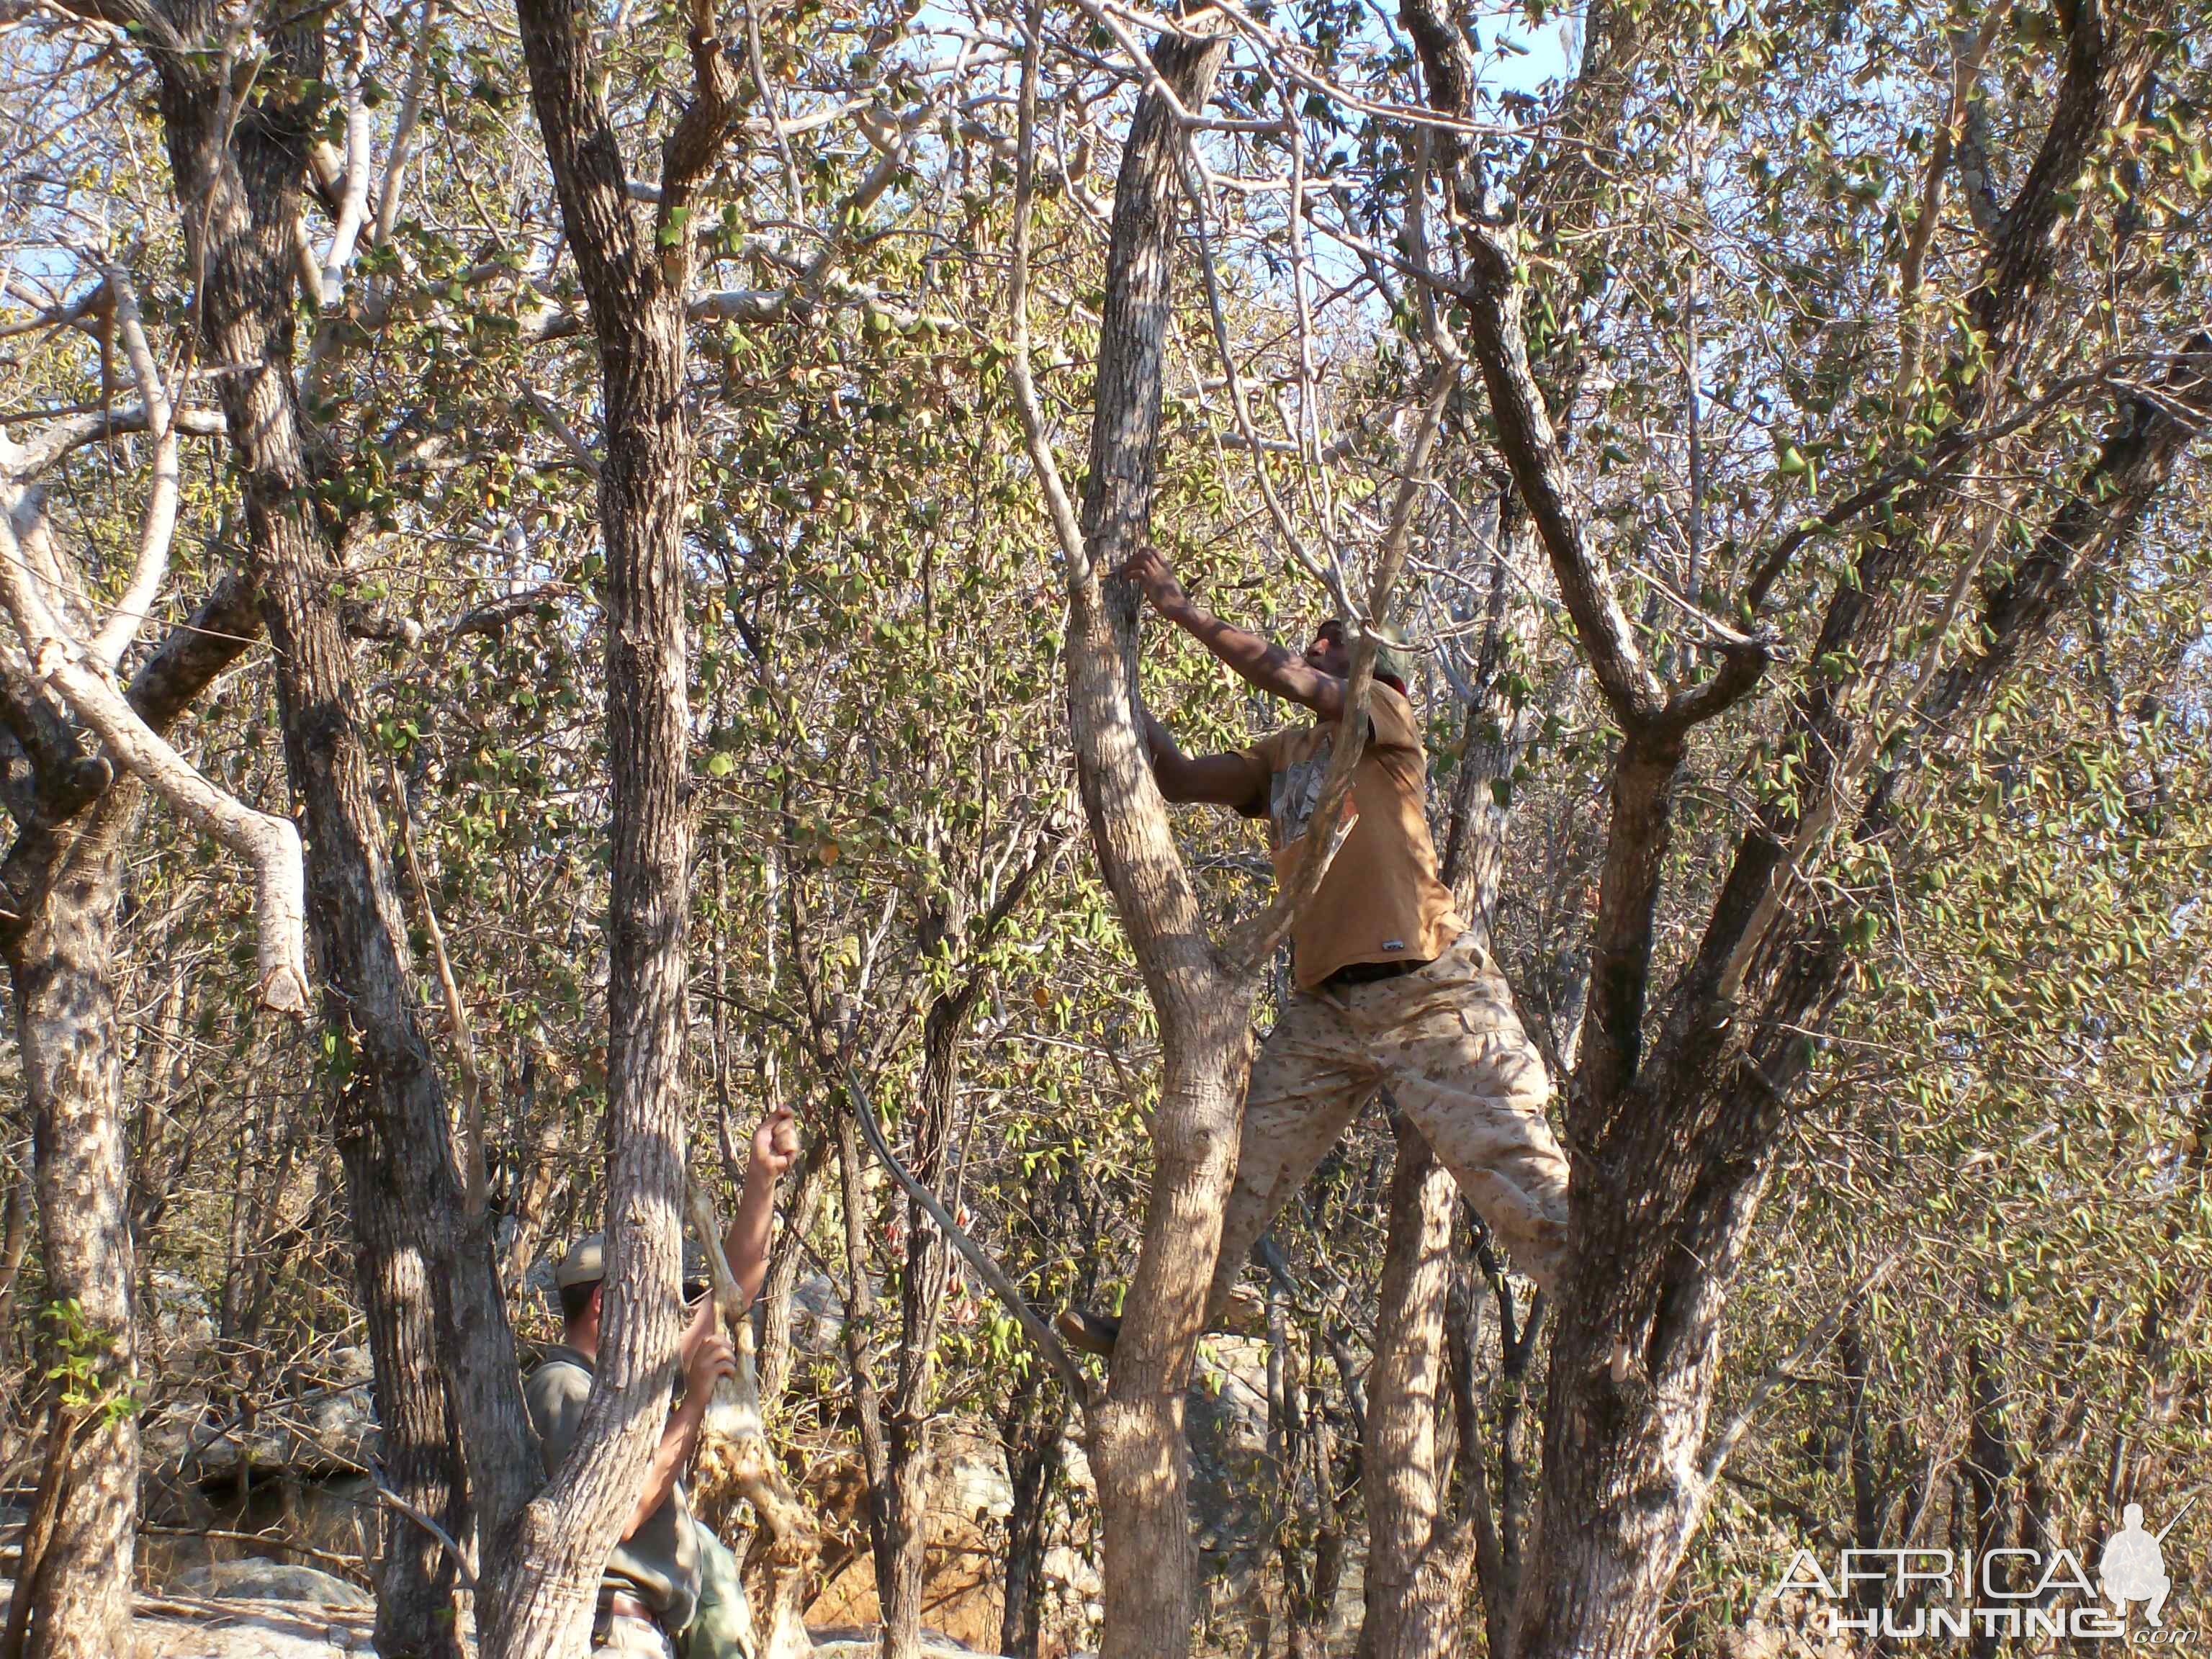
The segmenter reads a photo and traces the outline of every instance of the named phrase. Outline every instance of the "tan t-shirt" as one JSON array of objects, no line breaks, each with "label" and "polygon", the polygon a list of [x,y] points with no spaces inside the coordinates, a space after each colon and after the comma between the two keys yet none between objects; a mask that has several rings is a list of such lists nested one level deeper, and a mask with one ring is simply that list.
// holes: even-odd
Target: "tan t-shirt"
[{"label": "tan t-shirt", "polygon": [[[1294,972],[1298,988],[1310,991],[1342,967],[1362,963],[1428,960],[1440,955],[1465,927],[1437,872],[1437,860],[1425,816],[1426,758],[1410,702],[1393,687],[1376,682],[1370,694],[1370,737],[1353,772],[1352,798],[1358,814],[1293,932]],[[1255,799],[1265,799],[1279,882],[1291,872],[1327,776],[1337,726],[1316,724],[1278,732],[1240,754],[1255,769]]]},{"label": "tan t-shirt", "polygon": [[[680,1480],[630,1537],[617,1543],[607,1561],[603,1583],[634,1594],[658,1612],[669,1632],[681,1632],[690,1623],[697,1604],[701,1583],[701,1560],[688,1503]],[[526,1404],[541,1440],[544,1467],[549,1476],[556,1469],[573,1442],[590,1391],[593,1370],[591,1360],[566,1345],[553,1345],[525,1383]]]}]

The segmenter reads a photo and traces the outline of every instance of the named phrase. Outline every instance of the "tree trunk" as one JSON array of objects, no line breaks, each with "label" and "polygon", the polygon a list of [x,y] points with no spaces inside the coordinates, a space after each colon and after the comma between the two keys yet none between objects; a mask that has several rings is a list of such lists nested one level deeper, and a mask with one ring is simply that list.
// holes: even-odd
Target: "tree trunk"
[{"label": "tree trunk", "polygon": [[[1978,1339],[1968,1342],[1966,1359],[1971,1416],[1963,1470],[1972,1503],[1972,1550],[1977,1564],[1974,1589],[1978,1595],[1987,1589],[2002,1596],[2019,1594],[2011,1569],[2014,1558],[2000,1554],[1996,1583],[1989,1583],[1991,1553],[2008,1550],[2013,1544],[2014,1458],[2004,1418],[2004,1380]],[[1996,1630],[1986,1626],[1972,1631],[1969,1642],[1970,1659],[1993,1659],[1999,1645]]]},{"label": "tree trunk", "polygon": [[1005,1589],[998,1652],[1010,1659],[1037,1659],[1042,1634],[1042,1572],[1047,1526],[1053,1492],[1060,1468],[1065,1415],[1049,1403],[1055,1387],[1041,1364],[1033,1363],[1001,1417],[1001,1437],[1008,1459],[1012,1492],[1004,1574]]},{"label": "tree trunk", "polygon": [[126,845],[139,816],[140,788],[126,776],[112,784],[72,842],[65,831],[40,873],[49,878],[42,902],[5,940],[32,1128],[49,1325],[43,1347],[58,1362],[80,1366],[60,1383],[74,1397],[61,1421],[78,1425],[61,1455],[46,1466],[55,1490],[39,1494],[54,1521],[34,1560],[26,1533],[29,1659],[104,1659],[133,1651],[131,1627],[137,1505],[137,1358],[128,1176],[118,1096],[123,1063],[114,945]]},{"label": "tree trunk", "polygon": [[[472,1525],[465,1486],[454,1477],[464,1468],[457,1425],[447,1407],[442,1370],[434,1341],[434,1310],[423,1242],[398,1233],[408,1219],[408,1204],[386,1184],[401,1176],[393,1159],[373,1156],[365,1136],[355,1135],[340,1143],[348,1207],[355,1223],[356,1285],[368,1328],[379,1425],[378,1458],[385,1480],[408,1502],[420,1506],[456,1540],[467,1540]],[[459,1650],[453,1613],[459,1580],[451,1553],[425,1527],[387,1507],[380,1515],[382,1554],[377,1587],[376,1650],[384,1659],[423,1659]]]},{"label": "tree trunk", "polygon": [[[927,1479],[937,1341],[951,1267],[951,1249],[917,1201],[906,1203],[906,1255],[902,1286],[898,1376],[885,1422],[886,1478],[873,1511],[880,1521],[876,1547],[884,1659],[917,1659],[928,1548]],[[925,1018],[922,1087],[914,1121],[913,1170],[918,1179],[941,1196],[951,1152],[960,1072],[960,1046],[983,983],[979,968],[959,989],[937,997]]]},{"label": "tree trunk", "polygon": [[579,14],[557,0],[519,0],[517,10],[533,107],[598,341],[605,452],[599,478],[599,512],[606,557],[607,721],[612,793],[607,1212],[609,1273],[599,1367],[575,1442],[558,1473],[526,1509],[487,1651],[503,1655],[567,1651],[582,1636],[598,1573],[637,1493],[663,1423],[670,1366],[676,1352],[685,1171],[684,1060],[691,853],[684,527],[694,453],[684,382],[687,342],[684,305],[694,240],[684,228],[689,203],[735,126],[738,88],[708,0],[692,4],[690,47],[697,95],[663,144],[659,208],[649,218],[635,207]]},{"label": "tree trunk", "polygon": [[[118,1097],[125,1051],[118,1018],[115,950],[128,845],[141,818],[143,787],[134,776],[62,756],[40,760],[33,809],[0,875],[15,917],[0,933],[14,990],[19,1048],[33,1123],[34,1165],[48,1301],[75,1304],[83,1340],[73,1344],[94,1372],[64,1384],[71,1392],[131,1390],[136,1383],[135,1275],[129,1175]],[[18,1600],[28,1623],[30,1655],[128,1654],[137,1506],[137,1425],[133,1410],[108,1413],[104,1397],[49,1464],[36,1510],[52,1516],[36,1550],[27,1528]],[[250,590],[228,579],[135,672],[127,695],[135,714],[163,732],[251,641]],[[10,1203],[5,1292],[12,1292],[24,1242],[18,1188]],[[57,1430],[86,1415],[82,1404],[64,1404]],[[100,780],[88,799],[82,787],[88,776]]]},{"label": "tree trunk", "polygon": [[[1208,940],[1139,737],[1134,691],[1135,600],[1126,581],[1099,582],[1146,541],[1153,496],[1164,344],[1170,310],[1179,126],[1165,100],[1148,90],[1133,115],[1117,187],[1099,341],[1091,465],[1082,502],[1081,532],[1089,569],[1073,582],[1067,635],[1071,723],[1085,811],[1105,877],[1160,1021],[1164,1078],[1152,1133],[1156,1162],[1141,1245],[1105,1396],[1092,1417],[1092,1462],[1098,1483],[1104,1559],[1104,1659],[1180,1659],[1188,1652],[1195,1611],[1194,1559],[1188,1518],[1183,1396],[1216,1259],[1249,1060],[1249,981],[1226,971]],[[1205,106],[1226,43],[1170,37],[1153,47],[1154,68],[1186,111]]]},{"label": "tree trunk", "polygon": [[1182,1419],[1189,1367],[1218,1252],[1222,1207],[1234,1172],[1238,1119],[1249,1063],[1247,999],[1225,989],[1206,1007],[1190,1007],[1172,1028],[1153,1139],[1157,1162],[1138,1267],[1132,1283],[1105,1400],[1096,1414],[1092,1457],[1097,1476],[1105,1559],[1103,1659],[1176,1659],[1188,1653],[1195,1616],[1195,1561],[1188,1511],[1188,1449]]},{"label": "tree trunk", "polygon": [[[1370,1541],[1366,1575],[1366,1604],[1358,1647],[1358,1659],[1446,1659],[1462,1650],[1468,1577],[1474,1563],[1471,1529],[1452,1522],[1439,1459],[1438,1410],[1446,1373],[1444,1322],[1451,1287],[1457,1185],[1409,1121],[1400,1121],[1392,1182],[1363,1455]],[[1458,1433],[1474,1437],[1478,1425],[1462,1422]]]},{"label": "tree trunk", "polygon": [[[247,538],[270,642],[290,781],[305,810],[309,927],[326,985],[323,1018],[341,1059],[335,1130],[348,1170],[368,1298],[368,1324],[386,1350],[375,1355],[380,1408],[409,1449],[399,1496],[431,1516],[460,1516],[466,1490],[482,1504],[487,1589],[498,1583],[503,1525],[537,1474],[522,1412],[510,1328],[488,1241],[467,1206],[445,1092],[419,1024],[385,829],[374,793],[338,605],[339,567],[315,503],[314,479],[293,374],[292,239],[319,107],[322,17],[302,14],[269,35],[288,91],[256,100],[232,122],[197,32],[221,22],[179,5],[179,43],[155,43],[162,113],[175,192],[201,280],[198,309],[207,360],[248,367],[221,379],[221,394],[242,483]],[[404,1653],[451,1656],[461,1649],[450,1572],[410,1539],[381,1569],[380,1637]],[[434,1334],[414,1292],[417,1273],[428,1277],[437,1325]],[[473,1480],[452,1457],[459,1406]],[[440,1384],[424,1387],[422,1368],[434,1352]]]}]

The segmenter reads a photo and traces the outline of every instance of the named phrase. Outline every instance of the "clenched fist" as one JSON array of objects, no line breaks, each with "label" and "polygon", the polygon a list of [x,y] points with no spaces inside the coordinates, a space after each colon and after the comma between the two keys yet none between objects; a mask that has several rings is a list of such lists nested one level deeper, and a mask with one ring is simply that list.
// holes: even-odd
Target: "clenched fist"
[{"label": "clenched fist", "polygon": [[748,1178],[760,1178],[772,1181],[781,1176],[795,1161],[801,1149],[793,1115],[788,1107],[779,1107],[768,1113],[757,1129],[750,1144],[751,1164],[747,1171]]}]

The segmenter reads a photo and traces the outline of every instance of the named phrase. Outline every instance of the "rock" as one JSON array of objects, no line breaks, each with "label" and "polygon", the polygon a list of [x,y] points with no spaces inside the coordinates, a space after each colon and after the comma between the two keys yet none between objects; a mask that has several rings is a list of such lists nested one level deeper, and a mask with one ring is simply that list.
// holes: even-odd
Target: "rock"
[{"label": "rock", "polygon": [[1006,1517],[1012,1510],[1013,1494],[1001,1446],[978,1435],[945,1433],[933,1447],[930,1475],[930,1504],[933,1512],[971,1524]]},{"label": "rock", "polygon": [[815,1356],[836,1353],[841,1340],[845,1320],[844,1303],[833,1281],[826,1274],[816,1273],[800,1278],[793,1287],[792,1297],[792,1341],[796,1351]]},{"label": "rock", "polygon": [[179,1400],[152,1413],[142,1425],[142,1462],[160,1477],[188,1485],[234,1479],[242,1469],[308,1480],[368,1467],[376,1455],[378,1428],[370,1385],[362,1382],[270,1402],[260,1408],[250,1429],[236,1419],[211,1419],[204,1401]]},{"label": "rock", "polygon": [[1047,1549],[1041,1565],[1042,1574],[1048,1584],[1062,1589],[1085,1600],[1095,1600],[1103,1590],[1103,1583],[1095,1562],[1085,1553],[1067,1545],[1057,1545]]},{"label": "rock", "polygon": [[297,1603],[225,1601],[220,1611],[188,1609],[173,1601],[142,1601],[133,1626],[138,1659],[373,1659],[373,1610],[363,1609],[334,1614]]},{"label": "rock", "polygon": [[226,1600],[236,1599],[313,1603],[342,1608],[373,1607],[374,1599],[360,1588],[313,1567],[283,1565],[261,1559],[246,1559],[191,1569],[179,1575],[173,1589],[184,1594]]},{"label": "rock", "polygon": [[216,1328],[208,1294],[199,1285],[181,1273],[167,1269],[156,1269],[151,1276],[154,1307],[152,1338],[155,1349],[162,1353],[202,1354],[207,1352],[216,1340]]},{"label": "rock", "polygon": [[[880,1645],[878,1630],[870,1627],[841,1626],[825,1629],[810,1628],[816,1659],[876,1659]],[[934,1659],[978,1659],[979,1650],[926,1627],[921,1632],[920,1652]]]}]

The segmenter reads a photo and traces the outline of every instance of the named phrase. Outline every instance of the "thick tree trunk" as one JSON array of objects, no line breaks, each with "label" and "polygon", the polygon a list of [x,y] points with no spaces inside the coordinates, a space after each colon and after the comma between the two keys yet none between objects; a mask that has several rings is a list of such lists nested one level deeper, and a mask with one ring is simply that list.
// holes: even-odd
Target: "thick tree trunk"
[{"label": "thick tree trunk", "polygon": [[[131,1192],[118,1097],[125,1051],[118,1018],[115,956],[126,850],[142,816],[143,788],[137,778],[58,756],[40,761],[33,812],[0,874],[14,916],[0,934],[14,992],[19,1048],[30,1110],[47,1299],[75,1305],[93,1376],[70,1385],[100,1395],[135,1383],[137,1358]],[[108,1413],[101,1399],[65,1406],[57,1428],[77,1426],[58,1444],[34,1509],[49,1524],[26,1531],[25,1583],[17,1590],[33,1656],[128,1654],[137,1506],[137,1427],[131,1413]],[[247,644],[252,629],[249,588],[234,579],[225,581],[134,674],[127,696],[135,714],[157,732],[164,732]],[[11,1292],[24,1244],[18,1189],[10,1204],[5,1286]],[[101,781],[88,800],[87,779]]]},{"label": "thick tree trunk", "polygon": [[488,1655],[568,1653],[584,1635],[597,1577],[636,1496],[665,1419],[666,1389],[677,1345],[686,1141],[684,1088],[691,852],[684,535],[693,451],[685,395],[685,292],[692,266],[687,205],[736,125],[737,80],[724,55],[711,0],[696,0],[689,10],[696,96],[663,144],[659,208],[649,218],[635,205],[580,15],[559,0],[519,0],[517,12],[535,113],[598,341],[605,450],[598,486],[606,563],[607,719],[612,796],[607,1210],[608,1289],[598,1370],[576,1439],[554,1480],[528,1504],[489,1626]]},{"label": "thick tree trunk", "polygon": [[47,1306],[70,1311],[43,1334],[54,1358],[90,1367],[62,1385],[87,1397],[66,1409],[65,1421],[77,1426],[46,1473],[56,1485],[37,1500],[54,1518],[34,1561],[27,1543],[28,1659],[106,1659],[133,1651],[131,1626],[137,1504],[137,1421],[131,1409],[108,1410],[128,1397],[137,1383],[133,1255],[124,1137],[118,1098],[122,1065],[114,945],[126,842],[139,816],[140,789],[126,777],[112,785],[72,841],[64,835],[39,872],[47,878],[43,900],[4,939],[32,1127]]},{"label": "thick tree trunk", "polygon": [[[348,1206],[356,1227],[357,1289],[367,1324],[379,1421],[378,1460],[387,1484],[410,1504],[441,1503],[424,1510],[457,1540],[467,1539],[471,1525],[466,1488],[455,1476],[464,1468],[457,1422],[447,1407],[442,1368],[433,1340],[435,1324],[427,1251],[422,1241],[398,1232],[409,1218],[407,1200],[386,1184],[403,1176],[393,1159],[373,1156],[367,1136],[350,1135],[340,1142]],[[379,1575],[375,1640],[381,1659],[414,1659],[454,1651],[453,1612],[459,1580],[450,1551],[421,1524],[386,1507],[381,1514],[382,1566]]]},{"label": "thick tree trunk", "polygon": [[[317,111],[313,95],[270,94],[232,120],[197,48],[219,20],[179,3],[173,17],[182,40],[155,52],[175,191],[201,276],[198,312],[208,360],[249,367],[220,381],[228,425],[242,481],[249,544],[271,646],[289,775],[305,810],[309,925],[326,987],[323,1017],[345,1060],[335,1115],[363,1257],[358,1276],[374,1339],[380,1408],[407,1450],[400,1496],[428,1515],[461,1517],[468,1491],[484,1506],[486,1579],[497,1584],[501,1528],[536,1474],[522,1413],[510,1328],[488,1243],[467,1207],[445,1093],[418,1022],[386,833],[373,789],[337,601],[339,568],[318,511],[304,421],[295,389],[291,246]],[[410,1535],[383,1564],[380,1636],[393,1651],[458,1654],[461,1638],[450,1571]],[[270,32],[271,51],[295,88],[313,87],[323,59],[319,15],[302,15]],[[466,1424],[472,1481],[453,1458],[457,1402]],[[438,1382],[425,1384],[423,1368],[436,1354]],[[426,1327],[425,1277],[438,1329]]]},{"label": "thick tree trunk", "polygon": [[921,1617],[928,1543],[927,1484],[929,1443],[927,1419],[909,1423],[893,1418],[887,1434],[887,1477],[878,1502],[879,1536],[876,1544],[876,1565],[879,1604],[882,1614],[879,1650],[884,1659],[915,1659],[921,1652]]},{"label": "thick tree trunk", "polygon": [[[1080,519],[1090,575],[1073,583],[1067,641],[1071,722],[1085,811],[1101,865],[1160,1022],[1164,1077],[1152,1133],[1156,1163],[1139,1255],[1105,1395],[1093,1413],[1091,1456],[1098,1483],[1104,1554],[1104,1659],[1179,1659],[1188,1651],[1195,1612],[1194,1559],[1188,1519],[1183,1395],[1218,1249],[1221,1213],[1234,1170],[1239,1115],[1249,1065],[1249,982],[1225,970],[1205,933],[1195,896],[1176,852],[1139,734],[1134,687],[1135,605],[1127,582],[1099,582],[1146,541],[1154,486],[1164,340],[1170,309],[1180,129],[1167,101],[1147,91],[1133,115],[1117,187],[1100,335],[1091,458]],[[1205,106],[1225,45],[1168,37],[1153,48],[1154,68],[1186,111]]]},{"label": "thick tree trunk", "polygon": [[[674,1287],[681,1279],[681,1220],[687,1145],[684,1083],[692,827],[688,800],[688,661],[682,535],[691,454],[683,396],[684,321],[677,299],[665,294],[627,315],[595,302],[607,423],[599,512],[607,554],[607,702],[612,791],[608,1146],[609,1291],[599,1370],[575,1445],[550,1484],[529,1503],[487,1642],[488,1651],[514,1656],[568,1651],[583,1633],[600,1570],[638,1491],[652,1448],[660,1435],[678,1334]],[[545,80],[568,71],[547,61],[542,33],[526,30],[542,126],[548,119]],[[568,159],[548,132],[558,177]],[[577,208],[564,190],[564,211],[574,228]]]},{"label": "thick tree trunk", "polygon": [[1238,1121],[1249,1062],[1247,998],[1225,990],[1207,1007],[1187,1007],[1168,1036],[1165,1073],[1153,1132],[1156,1166],[1138,1267],[1133,1279],[1106,1398],[1096,1413],[1092,1447],[1105,1552],[1103,1659],[1171,1659],[1188,1654],[1196,1613],[1195,1559],[1188,1513],[1188,1449],[1182,1421],[1189,1367],[1218,1252],[1222,1206],[1234,1173]]}]

